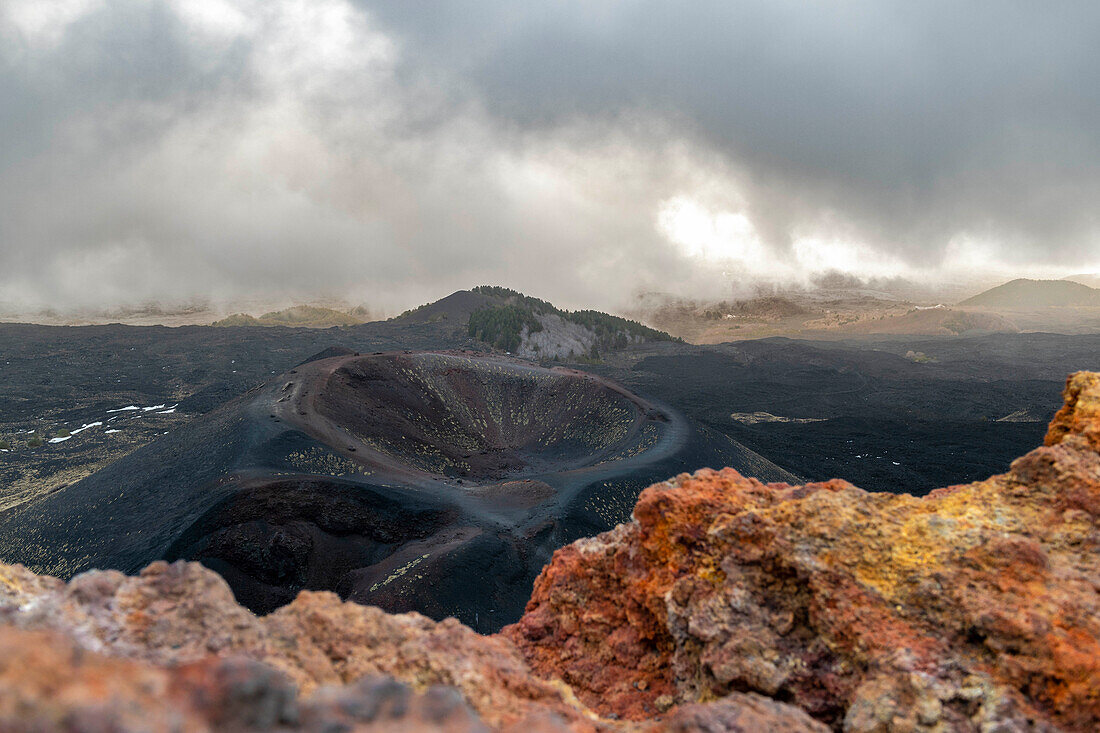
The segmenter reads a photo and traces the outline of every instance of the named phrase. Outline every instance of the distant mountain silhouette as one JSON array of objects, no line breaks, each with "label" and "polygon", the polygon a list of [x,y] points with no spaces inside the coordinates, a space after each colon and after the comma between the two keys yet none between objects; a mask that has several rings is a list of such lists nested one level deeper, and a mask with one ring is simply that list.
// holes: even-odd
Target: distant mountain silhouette
[{"label": "distant mountain silhouette", "polygon": [[960,305],[1019,308],[1058,306],[1100,306],[1100,290],[1069,280],[1043,280],[1017,279],[988,290],[961,302]]}]

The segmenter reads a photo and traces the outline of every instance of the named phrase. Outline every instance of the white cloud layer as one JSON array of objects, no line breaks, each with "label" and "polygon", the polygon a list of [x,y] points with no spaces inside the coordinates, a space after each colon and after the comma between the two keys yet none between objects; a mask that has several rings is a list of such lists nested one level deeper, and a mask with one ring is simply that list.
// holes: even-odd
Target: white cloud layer
[{"label": "white cloud layer", "polygon": [[[867,278],[935,279],[1100,270],[1100,226],[1082,198],[1100,191],[1100,173],[1063,161],[1091,158],[1097,141],[1075,135],[1094,109],[1065,112],[1060,101],[1047,108],[1054,121],[1018,115],[990,135],[1019,145],[1020,156],[990,149],[973,151],[965,168],[927,167],[920,143],[889,154],[870,136],[863,153],[835,135],[806,139],[806,120],[829,127],[850,79],[802,99],[777,101],[767,134],[737,105],[761,103],[763,85],[784,85],[784,54],[805,30],[775,9],[740,19],[783,48],[697,45],[695,59],[682,20],[665,28],[679,43],[653,43],[647,2],[610,3],[598,12],[478,2],[481,26],[448,23],[441,5],[369,6],[345,0],[8,0],[0,6],[0,191],[0,307],[97,307],[195,299],[342,297],[397,309],[478,283],[501,283],[573,306],[617,307],[639,289],[718,295],[755,280],[807,283],[832,269]],[[888,39],[898,20],[882,9],[861,15]],[[924,59],[899,84],[927,95]],[[840,44],[814,51],[834,54],[838,75],[856,62]],[[820,32],[841,40],[850,29],[834,21]],[[737,92],[721,81],[746,66]],[[915,127],[932,124],[939,108],[910,120]],[[577,60],[588,63],[589,78],[575,75]],[[639,44],[649,49],[644,64],[634,64]],[[748,31],[730,25],[730,43]],[[936,52],[912,39],[914,53]]]}]

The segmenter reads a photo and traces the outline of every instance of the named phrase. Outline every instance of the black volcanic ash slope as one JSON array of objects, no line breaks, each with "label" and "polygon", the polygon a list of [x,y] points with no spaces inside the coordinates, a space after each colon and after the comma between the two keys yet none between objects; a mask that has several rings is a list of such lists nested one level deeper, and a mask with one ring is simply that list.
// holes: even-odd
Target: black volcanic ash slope
[{"label": "black volcanic ash slope", "polygon": [[439,619],[450,614],[485,631],[518,618],[534,577],[555,548],[575,538],[604,530],[627,518],[640,488],[676,473],[706,465],[731,465],[767,481],[798,479],[735,442],[597,376],[570,369],[548,369],[517,360],[466,353],[406,352],[333,356],[310,361],[71,486],[0,516],[0,543],[7,559],[64,577],[95,566],[135,571],[156,558],[199,560],[223,575],[241,601],[259,613],[274,609],[304,589],[329,589],[344,597],[398,611],[417,610]]}]

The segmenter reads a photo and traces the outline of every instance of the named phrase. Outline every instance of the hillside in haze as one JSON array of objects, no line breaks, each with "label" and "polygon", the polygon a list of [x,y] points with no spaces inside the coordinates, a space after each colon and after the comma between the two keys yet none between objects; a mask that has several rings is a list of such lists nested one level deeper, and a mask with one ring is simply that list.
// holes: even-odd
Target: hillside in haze
[{"label": "hillside in haze", "polygon": [[1088,274],[1079,274],[1066,277],[1062,279],[1064,280],[1075,282],[1094,288],[1100,288],[1100,273],[1092,273]]},{"label": "hillside in haze", "polygon": [[1100,306],[1100,290],[1069,280],[1033,280],[1020,278],[990,289],[961,302],[962,306],[979,306],[1023,309],[1049,307],[1082,306]]},{"label": "hillside in haze", "polygon": [[326,328],[334,326],[345,326],[358,324],[371,320],[369,310],[362,306],[345,311],[322,307],[306,305],[297,305],[282,310],[268,312],[258,317],[243,313],[235,313],[211,324],[215,326],[280,326]]},{"label": "hillside in haze", "polygon": [[933,300],[925,292],[919,299],[908,300],[888,292],[847,286],[859,283],[840,283],[838,287],[819,287],[808,289],[788,289],[739,300],[709,301],[677,298],[661,293],[638,295],[631,314],[692,343],[720,343],[780,336],[831,340],[877,336],[915,337],[920,336],[975,336],[991,333],[1011,333],[1023,330],[1065,331],[1056,327],[1024,329],[1012,318],[987,309],[944,305],[953,299]]}]

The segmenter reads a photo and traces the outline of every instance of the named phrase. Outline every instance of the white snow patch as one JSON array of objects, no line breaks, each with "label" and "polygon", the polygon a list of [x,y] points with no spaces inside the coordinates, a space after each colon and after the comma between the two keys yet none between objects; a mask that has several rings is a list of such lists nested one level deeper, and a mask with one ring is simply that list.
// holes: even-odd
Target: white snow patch
[{"label": "white snow patch", "polygon": [[165,404],[160,404],[158,405],[150,406],[141,408],[142,411],[147,412],[157,410],[162,410],[168,406]]},{"label": "white snow patch", "polygon": [[168,414],[176,412],[174,407],[172,408],[156,412],[155,414]]},{"label": "white snow patch", "polygon": [[69,440],[73,436],[69,435],[71,436],[59,437],[51,438],[48,442],[52,444],[59,443]]},{"label": "white snow patch", "polygon": [[74,435],[85,430],[89,428],[103,425],[104,424],[98,421],[91,423],[82,425],[82,427],[72,430],[70,434]]},{"label": "white snow patch", "polygon": [[109,429],[105,431],[105,435],[106,434],[118,433],[122,431],[118,429]]},{"label": "white snow patch", "polygon": [[108,410],[107,413],[111,413],[140,410],[141,408],[135,405],[130,405],[125,407],[112,410]]}]

